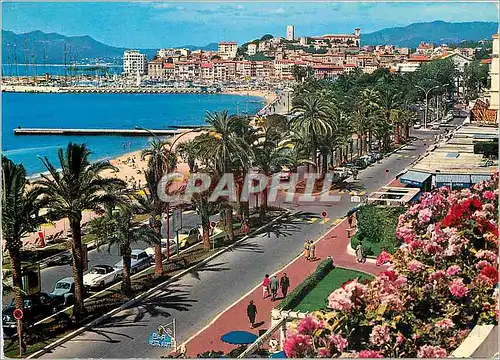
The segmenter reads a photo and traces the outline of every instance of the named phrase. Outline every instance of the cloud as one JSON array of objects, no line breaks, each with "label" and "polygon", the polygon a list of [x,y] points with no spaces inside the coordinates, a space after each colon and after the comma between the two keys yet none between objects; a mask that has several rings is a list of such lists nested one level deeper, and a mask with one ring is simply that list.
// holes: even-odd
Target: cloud
[{"label": "cloud", "polygon": [[245,6],[243,5],[238,5],[237,4],[236,9],[242,10],[245,9]]}]

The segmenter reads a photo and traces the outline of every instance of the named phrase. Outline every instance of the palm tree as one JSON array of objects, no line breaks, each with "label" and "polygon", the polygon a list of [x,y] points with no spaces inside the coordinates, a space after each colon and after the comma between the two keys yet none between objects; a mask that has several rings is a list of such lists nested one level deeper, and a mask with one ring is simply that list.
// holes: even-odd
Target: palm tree
[{"label": "palm tree", "polygon": [[102,211],[102,206],[106,204],[114,204],[117,200],[117,192],[125,187],[125,183],[119,179],[110,177],[106,178],[101,175],[104,170],[118,170],[108,162],[100,162],[90,163],[89,159],[90,151],[85,144],[75,144],[70,142],[64,152],[61,147],[58,152],[60,172],[45,156],[41,161],[48,170],[48,174],[42,174],[40,179],[34,183],[40,187],[40,191],[45,195],[44,199],[49,203],[51,218],[68,218],[72,234],[71,251],[73,258],[73,275],[75,283],[75,304],[73,312],[74,319],[78,322],[84,311],[83,262],[81,229],[82,223],[82,214],[84,210]]},{"label": "palm tree", "polygon": [[[2,235],[4,243],[9,255],[12,278],[12,288],[14,291],[14,298],[16,309],[23,309],[22,288],[22,273],[20,256],[22,245],[22,238],[27,234],[36,230],[38,226],[44,222],[42,217],[39,215],[39,211],[44,205],[40,198],[40,189],[36,187],[28,189],[25,169],[22,164],[16,164],[2,155],[2,186],[3,190],[2,199]],[[19,335],[22,336],[22,318],[17,329]]]},{"label": "palm tree", "polygon": [[143,225],[134,220],[134,210],[138,210],[138,207],[124,202],[118,206],[118,211],[114,213],[109,212],[104,216],[95,219],[90,222],[89,230],[92,234],[96,235],[98,247],[106,243],[108,244],[108,252],[114,246],[118,246],[123,262],[123,275],[121,289],[123,294],[129,297],[133,295],[131,284],[131,244],[139,242],[143,242],[155,246],[161,243],[159,233],[149,226]]},{"label": "palm tree", "polygon": [[193,173],[195,169],[196,158],[200,150],[198,144],[193,140],[189,140],[179,144],[176,150],[180,155],[181,157],[188,165],[191,173]]},{"label": "palm tree", "polygon": [[319,138],[333,132],[333,122],[332,118],[333,108],[333,104],[325,99],[326,98],[314,93],[308,93],[297,100],[292,111],[298,113],[291,121],[291,126],[294,130],[299,129],[303,130],[310,139],[311,143],[310,149],[311,159],[317,166],[317,149]]},{"label": "palm tree", "polygon": [[[161,201],[158,195],[158,186],[163,176],[167,173],[175,168],[177,158],[168,141],[164,141],[156,137],[150,144],[149,148],[143,150],[141,154],[142,159],[148,158],[148,168],[145,173],[147,188],[151,197],[152,202],[150,208],[150,226],[156,230],[161,235],[162,220],[163,213],[167,214],[165,225],[166,227],[167,239],[170,235],[170,223],[169,219],[170,203]],[[155,245],[155,276],[162,276],[163,270],[161,244]],[[167,260],[169,257],[169,250],[167,246]]]},{"label": "palm tree", "polygon": [[[232,172],[234,163],[239,164],[243,167],[250,162],[251,154],[251,150],[249,146],[242,137],[237,134],[241,131],[241,118],[234,116],[229,116],[227,110],[211,113],[207,111],[206,121],[211,127],[205,136],[198,136],[197,141],[202,150],[202,156],[213,161],[215,170],[219,175]],[[226,229],[229,241],[232,242],[234,238],[234,234],[232,222],[232,208],[230,204],[226,204],[225,215]]]}]

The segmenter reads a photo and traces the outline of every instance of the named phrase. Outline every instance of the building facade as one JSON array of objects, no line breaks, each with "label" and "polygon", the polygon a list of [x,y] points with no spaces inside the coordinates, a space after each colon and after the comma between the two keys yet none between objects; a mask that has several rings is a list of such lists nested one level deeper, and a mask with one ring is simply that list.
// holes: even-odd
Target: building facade
[{"label": "building facade", "polygon": [[499,57],[500,49],[499,38],[499,34],[493,34],[493,44],[491,66],[491,78],[490,101],[490,108],[497,111],[496,123],[500,119],[499,92],[499,78],[500,74],[499,70],[500,66]]},{"label": "building facade", "polygon": [[294,26],[292,25],[288,25],[286,28],[286,40],[291,41],[295,40],[294,39]]},{"label": "building facade", "polygon": [[141,54],[138,50],[125,50],[123,57],[123,67],[125,75],[138,75],[136,74],[142,75],[146,74],[148,70],[148,65],[147,58],[145,54]]},{"label": "building facade", "polygon": [[238,46],[237,42],[219,42],[218,45],[218,53],[221,58],[225,60],[230,59],[234,59],[236,56],[238,48]]}]

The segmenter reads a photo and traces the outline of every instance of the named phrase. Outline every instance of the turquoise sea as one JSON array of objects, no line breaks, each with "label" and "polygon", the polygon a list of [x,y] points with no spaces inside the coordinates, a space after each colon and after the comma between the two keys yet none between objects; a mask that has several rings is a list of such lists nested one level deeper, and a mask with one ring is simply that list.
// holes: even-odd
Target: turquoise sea
[{"label": "turquoise sea", "polygon": [[258,97],[216,94],[66,94],[2,93],[2,154],[15,161],[23,163],[30,176],[46,170],[37,156],[46,156],[57,164],[57,149],[66,146],[69,141],[86,143],[92,151],[92,160],[112,158],[128,152],[145,148],[153,138],[141,137],[101,136],[15,136],[12,131],[19,126],[26,128],[30,127],[47,128],[102,128],[133,129],[138,126],[150,129],[165,129],[171,126],[189,126],[204,125],[206,111],[220,111],[226,109],[232,114],[246,112],[253,115],[264,106],[264,100]]}]

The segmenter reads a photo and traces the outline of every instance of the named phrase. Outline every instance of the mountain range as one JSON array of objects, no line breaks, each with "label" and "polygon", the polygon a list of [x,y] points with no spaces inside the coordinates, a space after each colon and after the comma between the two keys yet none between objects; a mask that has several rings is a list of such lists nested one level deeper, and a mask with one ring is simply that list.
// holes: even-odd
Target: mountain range
[{"label": "mountain range", "polygon": [[[65,62],[69,63],[73,61],[86,61],[90,59],[99,59],[103,61],[121,63],[121,59],[126,48],[110,46],[96,40],[89,36],[66,36],[55,33],[45,33],[38,30],[23,34],[17,34],[11,31],[2,30],[2,58],[4,63],[32,63],[61,64]],[[451,44],[458,43],[465,40],[472,40],[491,39],[492,34],[498,32],[498,24],[494,22],[474,22],[452,23],[441,21],[423,23],[416,23],[403,27],[388,28],[371,33],[361,34],[361,45],[389,44],[401,47],[417,47],[421,41],[438,44],[446,43]],[[213,51],[217,50],[217,43],[211,43],[204,46],[187,45],[182,47],[197,50]],[[151,59],[156,53],[156,49],[138,49]]]}]

